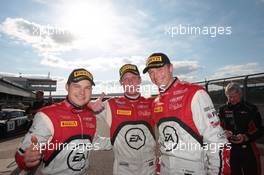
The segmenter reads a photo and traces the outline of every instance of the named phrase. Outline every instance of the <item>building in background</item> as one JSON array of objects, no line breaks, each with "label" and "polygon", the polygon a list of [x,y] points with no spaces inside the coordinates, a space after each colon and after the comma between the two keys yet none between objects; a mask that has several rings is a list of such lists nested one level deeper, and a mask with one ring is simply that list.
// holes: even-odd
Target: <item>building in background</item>
[{"label": "building in background", "polygon": [[39,78],[39,79],[35,78],[17,77],[6,77],[2,76],[1,78],[0,76],[0,105],[6,107],[26,108],[31,105],[36,98],[36,92],[38,91],[49,92],[49,93],[51,97],[51,92],[55,92],[57,87],[57,82],[56,80]]}]

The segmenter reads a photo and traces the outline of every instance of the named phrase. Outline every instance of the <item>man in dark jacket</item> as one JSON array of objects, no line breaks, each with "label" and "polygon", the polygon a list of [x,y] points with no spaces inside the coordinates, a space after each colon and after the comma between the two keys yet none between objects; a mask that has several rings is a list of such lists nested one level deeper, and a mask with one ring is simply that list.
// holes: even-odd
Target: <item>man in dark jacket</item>
[{"label": "man in dark jacket", "polygon": [[228,99],[227,104],[223,105],[219,110],[219,115],[221,122],[222,126],[225,130],[227,137],[232,144],[231,155],[230,154],[231,174],[234,175],[253,175],[251,174],[259,175],[261,174],[260,153],[256,146],[255,141],[262,136],[261,117],[256,106],[247,102],[243,100],[242,95],[242,90],[239,84],[231,82],[227,85],[225,89],[225,93]]}]

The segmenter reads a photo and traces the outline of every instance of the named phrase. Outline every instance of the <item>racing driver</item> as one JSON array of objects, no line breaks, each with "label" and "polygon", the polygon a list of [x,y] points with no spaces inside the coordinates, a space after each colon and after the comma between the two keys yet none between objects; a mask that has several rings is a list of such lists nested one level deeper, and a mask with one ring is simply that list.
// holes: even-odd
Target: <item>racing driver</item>
[{"label": "racing driver", "polygon": [[220,125],[220,123],[210,97],[204,89],[200,86],[181,81],[177,78],[173,78],[173,66],[167,56],[162,53],[154,53],[148,57],[143,73],[149,72],[148,73],[152,82],[158,86],[160,92],[154,101],[152,110],[155,123],[158,129],[159,137],[158,141],[160,145],[161,159],[160,174],[165,175],[182,175],[189,174],[187,175],[224,174],[229,174],[229,168],[228,164],[229,158],[229,150],[231,147],[228,142]]},{"label": "racing driver", "polygon": [[151,116],[151,106],[153,99],[151,98],[145,99],[140,93],[140,88],[141,78],[137,66],[133,64],[125,64],[119,69],[120,79],[120,83],[122,86],[124,91],[124,95],[120,97],[112,98],[102,103],[101,99],[89,104],[94,111],[99,111],[104,109],[97,117],[104,118],[110,128],[110,136],[113,147],[114,155],[114,160],[113,175],[156,175],[156,165],[155,148],[156,144],[153,131],[153,122]]},{"label": "racing driver", "polygon": [[96,119],[91,110],[86,107],[90,99],[92,92],[92,85],[96,85],[94,83],[92,74],[88,71],[82,68],[73,70],[69,76],[66,86],[65,86],[68,93],[67,98],[63,101],[40,109],[36,114],[32,125],[29,131],[25,136],[20,147],[16,153],[15,158],[19,168],[23,170],[34,172],[37,174],[53,174],[64,175],[69,174],[73,175],[86,174],[89,164],[88,158],[91,149],[95,150],[102,149],[111,149],[110,139],[100,137],[95,135],[96,127]]}]

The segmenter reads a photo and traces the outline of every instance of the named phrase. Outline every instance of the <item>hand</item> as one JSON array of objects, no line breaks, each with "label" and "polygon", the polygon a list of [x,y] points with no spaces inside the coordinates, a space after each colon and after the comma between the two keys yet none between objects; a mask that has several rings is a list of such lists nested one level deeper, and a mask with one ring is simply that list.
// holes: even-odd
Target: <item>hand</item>
[{"label": "hand", "polygon": [[226,130],[224,131],[226,136],[228,139],[232,136],[233,136],[233,132],[228,130]]},{"label": "hand", "polygon": [[99,98],[94,101],[90,101],[88,104],[88,107],[94,112],[102,112],[100,111],[104,110],[104,105],[102,101],[104,99],[105,95],[104,91],[100,96]]},{"label": "hand", "polygon": [[238,135],[233,135],[237,138],[235,140],[231,138],[230,141],[235,144],[239,144],[245,141],[246,141],[247,136],[243,134],[236,134]]},{"label": "hand", "polygon": [[41,155],[40,149],[39,147],[38,140],[36,136],[32,136],[31,139],[32,144],[27,148],[26,149],[24,155],[24,161],[27,168],[31,168],[36,166],[40,163]]}]

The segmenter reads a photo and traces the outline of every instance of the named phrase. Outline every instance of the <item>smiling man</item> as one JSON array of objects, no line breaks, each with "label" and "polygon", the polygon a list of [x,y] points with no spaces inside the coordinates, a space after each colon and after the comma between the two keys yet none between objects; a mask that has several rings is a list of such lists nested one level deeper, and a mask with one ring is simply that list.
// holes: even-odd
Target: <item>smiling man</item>
[{"label": "smiling man", "polygon": [[147,99],[141,96],[140,89],[141,78],[137,66],[132,64],[125,64],[119,69],[120,79],[120,83],[124,91],[124,95],[120,97],[112,98],[103,103],[100,99],[93,103],[91,108],[97,111],[104,109],[98,116],[99,117],[104,118],[110,128],[110,135],[114,153],[114,160],[113,175],[156,175],[156,156],[155,158],[156,144],[153,129],[153,121],[151,117],[151,107],[153,99],[151,98]]},{"label": "smiling man", "polygon": [[96,119],[91,111],[86,106],[90,100],[94,83],[92,74],[88,71],[84,69],[76,69],[71,72],[65,87],[68,93],[67,97],[64,101],[41,109],[36,114],[32,126],[22,142],[21,146],[16,153],[16,162],[21,170],[36,171],[36,174],[59,174],[63,175],[68,174],[76,175],[82,174],[86,174],[90,162],[88,161],[90,150],[107,149],[111,148],[110,139],[95,136],[96,128]]},{"label": "smiling man", "polygon": [[228,174],[229,168],[227,164],[229,153],[225,147],[228,140],[225,137],[215,110],[211,100],[206,91],[200,86],[181,81],[177,78],[173,78],[173,66],[166,54],[160,53],[154,53],[148,57],[143,73],[148,72],[152,82],[159,87],[160,92],[156,99],[154,100],[153,109],[152,109],[154,121],[158,128],[161,157],[161,166],[160,173],[168,175],[177,174],[197,174],[201,175],[210,174]]}]

